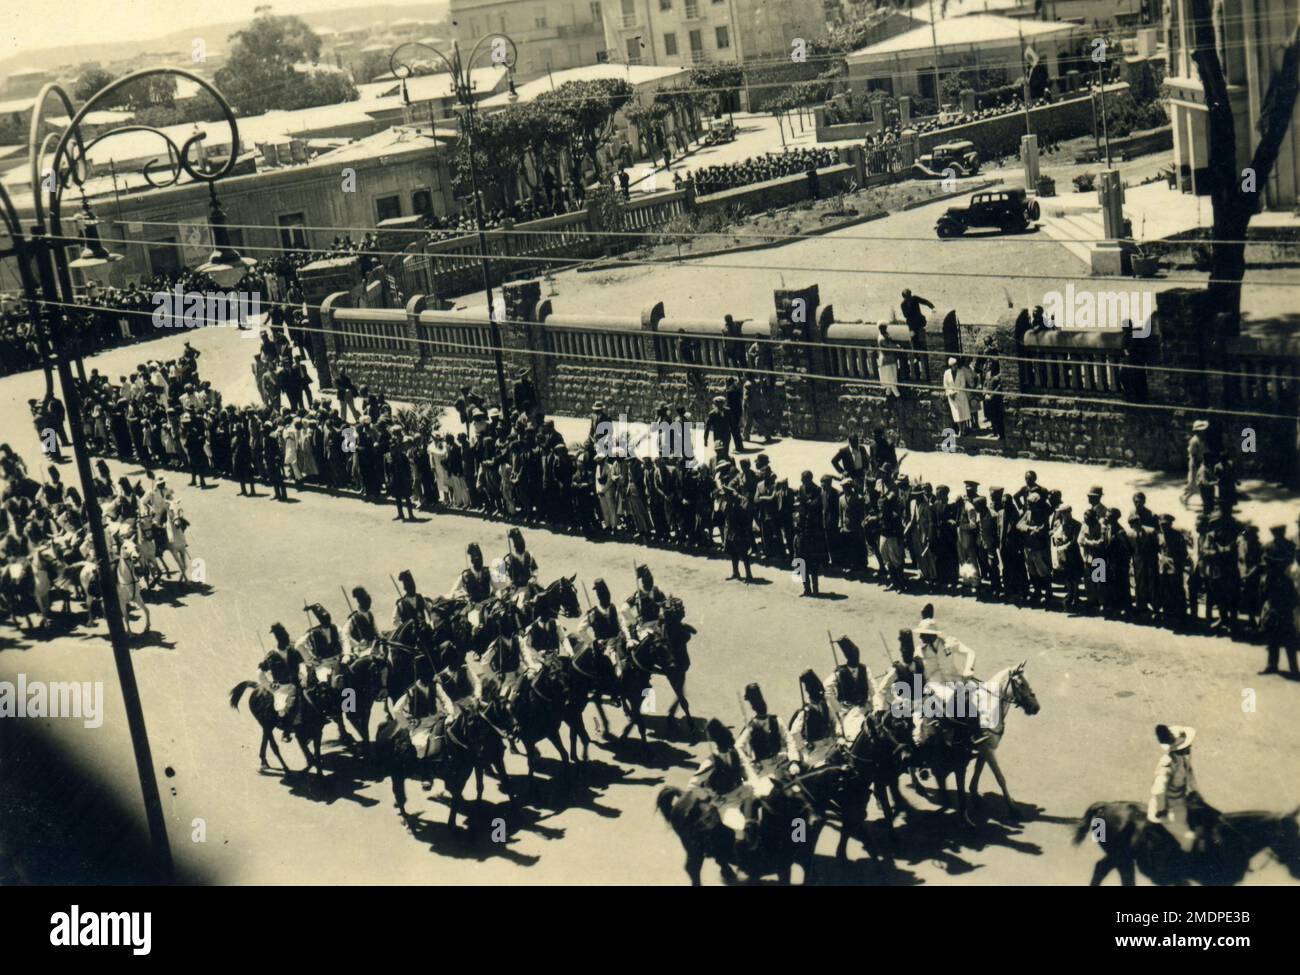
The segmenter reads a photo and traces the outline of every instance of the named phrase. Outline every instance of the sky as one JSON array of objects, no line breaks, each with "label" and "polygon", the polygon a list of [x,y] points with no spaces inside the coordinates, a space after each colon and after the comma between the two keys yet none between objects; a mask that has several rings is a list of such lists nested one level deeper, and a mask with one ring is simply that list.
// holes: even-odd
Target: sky
[{"label": "sky", "polygon": [[[268,0],[222,0],[200,3],[172,0],[51,0],[38,4],[15,0],[0,0],[0,60],[28,50],[67,44],[145,40],[191,26],[201,28],[205,25],[252,19],[254,8]],[[364,5],[364,0],[274,0],[271,11],[278,14],[299,14]],[[385,0],[400,6],[417,0]]]}]

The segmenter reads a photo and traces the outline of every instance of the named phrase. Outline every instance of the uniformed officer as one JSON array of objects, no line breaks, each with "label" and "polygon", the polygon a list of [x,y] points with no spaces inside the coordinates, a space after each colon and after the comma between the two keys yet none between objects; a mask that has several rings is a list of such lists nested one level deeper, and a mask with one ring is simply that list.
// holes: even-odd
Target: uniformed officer
[{"label": "uniformed officer", "polygon": [[805,697],[805,703],[792,718],[790,724],[790,731],[797,745],[800,758],[804,767],[815,767],[825,760],[834,742],[834,720],[825,696],[825,687],[813,670],[807,670],[798,677]]},{"label": "uniformed officer", "polygon": [[532,554],[527,551],[523,533],[515,526],[507,534],[509,547],[503,561],[509,585],[515,588],[521,588],[537,581],[538,566]]},{"label": "uniformed officer", "polygon": [[636,570],[637,588],[627,600],[627,605],[631,607],[633,623],[637,626],[658,621],[661,615],[661,611],[666,601],[665,595],[655,584],[652,572],[647,565],[637,565]]},{"label": "uniformed officer", "polygon": [[298,722],[299,697],[301,686],[300,670],[304,662],[302,656],[292,644],[287,631],[279,622],[272,624],[270,631],[276,641],[276,646],[266,654],[259,667],[270,681],[277,715],[285,722],[284,740],[289,741],[292,736],[291,730]]},{"label": "uniformed officer", "polygon": [[770,714],[758,683],[751,683],[745,687],[744,698],[753,711],[753,716],[741,732],[737,742],[737,750],[745,765],[748,779],[756,779],[772,774],[782,759],[792,763],[798,761],[798,753],[789,732],[774,715]]},{"label": "uniformed officer", "polygon": [[378,632],[372,609],[372,600],[367,591],[361,586],[355,586],[350,593],[357,607],[350,613],[347,623],[347,641],[350,654],[355,655],[367,653],[373,648],[378,637]]},{"label": "uniformed officer", "polygon": [[467,554],[471,565],[461,572],[459,591],[464,594],[471,604],[477,604],[489,598],[492,594],[491,572],[484,564],[483,556],[479,544],[471,542],[467,547]]},{"label": "uniformed officer", "polygon": [[1188,797],[1199,792],[1190,757],[1190,748],[1196,734],[1195,728],[1160,724],[1154,730],[1164,752],[1157,765],[1147,812],[1149,821],[1163,825],[1186,852],[1191,852],[1198,847],[1200,838],[1188,820]]},{"label": "uniformed officer", "polygon": [[408,623],[428,620],[428,600],[417,591],[411,571],[407,569],[402,571],[398,576],[403,592],[396,602],[393,617],[393,626],[396,628]]}]

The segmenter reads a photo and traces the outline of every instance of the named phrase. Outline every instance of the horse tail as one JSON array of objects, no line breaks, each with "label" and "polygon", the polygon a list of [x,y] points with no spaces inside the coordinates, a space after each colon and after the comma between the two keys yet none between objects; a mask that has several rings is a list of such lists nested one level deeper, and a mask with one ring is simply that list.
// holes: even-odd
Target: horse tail
[{"label": "horse tail", "polygon": [[657,810],[663,817],[667,821],[671,824],[673,807],[675,803],[683,794],[681,789],[666,784],[657,794],[655,802]]},{"label": "horse tail", "polygon": [[1076,826],[1071,845],[1078,846],[1090,835],[1094,823],[1099,819],[1105,821],[1109,806],[1109,802],[1099,801],[1090,805]]},{"label": "horse tail", "polygon": [[257,685],[255,681],[249,680],[244,680],[232,688],[229,695],[229,702],[231,707],[237,709],[240,701],[245,691],[255,688]]}]

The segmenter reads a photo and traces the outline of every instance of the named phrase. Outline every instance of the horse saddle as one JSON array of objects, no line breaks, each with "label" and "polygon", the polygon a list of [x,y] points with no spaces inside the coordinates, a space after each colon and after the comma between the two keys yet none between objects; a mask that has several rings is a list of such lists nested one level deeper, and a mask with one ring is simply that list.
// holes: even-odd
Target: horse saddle
[{"label": "horse saddle", "polygon": [[276,715],[281,718],[285,717],[292,711],[297,698],[297,687],[292,684],[273,684],[272,689],[272,699]]},{"label": "horse saddle", "polygon": [[440,753],[444,739],[445,719],[440,715],[418,720],[413,724],[409,732],[410,741],[418,759],[422,761],[434,757]]},{"label": "horse saddle", "polygon": [[861,706],[852,706],[840,715],[840,722],[845,740],[850,743],[854,741],[862,730],[866,720],[866,712]]},{"label": "horse saddle", "polygon": [[331,687],[336,690],[342,689],[344,682],[344,678],[341,661],[336,658],[331,658],[317,662],[314,667],[314,675],[317,681],[322,685]]}]

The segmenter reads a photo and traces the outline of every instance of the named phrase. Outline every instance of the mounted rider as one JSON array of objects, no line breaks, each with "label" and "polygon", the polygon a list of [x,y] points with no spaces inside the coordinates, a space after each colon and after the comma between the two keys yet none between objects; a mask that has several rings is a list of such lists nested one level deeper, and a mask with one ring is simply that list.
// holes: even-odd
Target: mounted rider
[{"label": "mounted rider", "polygon": [[493,591],[491,570],[484,564],[482,552],[478,544],[471,542],[466,550],[470,563],[469,567],[462,571],[456,588],[453,595],[462,596],[472,605],[476,605],[492,597]]},{"label": "mounted rider", "polygon": [[394,628],[398,628],[407,623],[427,622],[430,610],[430,600],[418,592],[411,571],[407,569],[399,573],[398,580],[401,584],[402,593],[396,601],[392,620]]},{"label": "mounted rider", "polygon": [[372,600],[368,592],[361,586],[356,586],[350,591],[356,607],[349,615],[346,626],[346,643],[348,656],[356,656],[368,653],[375,647],[379,635],[372,608]]},{"label": "mounted rider", "polygon": [[319,680],[341,690],[344,679],[341,668],[343,647],[339,629],[332,621],[331,615],[320,603],[307,606],[307,612],[316,617],[317,623],[309,629],[303,638],[302,644],[313,660],[313,665],[308,668],[307,686],[312,686]]},{"label": "mounted rider", "polygon": [[823,683],[812,670],[805,670],[799,678],[804,703],[791,719],[789,729],[797,746],[800,763],[804,768],[814,768],[824,763],[838,744],[836,736],[836,720],[827,701]]},{"label": "mounted rider", "polygon": [[711,746],[709,753],[691,779],[691,785],[708,793],[716,803],[721,821],[732,830],[738,843],[752,844],[754,840],[753,832],[750,828],[754,799],[749,783],[744,761],[737,749],[735,740],[730,731],[717,718],[711,718],[706,725],[706,734]]},{"label": "mounted rider", "polygon": [[537,608],[538,615],[523,632],[521,642],[521,652],[526,672],[534,674],[541,670],[543,666],[553,665],[561,647],[561,639],[557,621],[555,608],[548,603],[539,601]]},{"label": "mounted rider", "polygon": [[655,584],[652,572],[647,565],[637,565],[635,569],[637,584],[634,593],[625,601],[629,609],[629,635],[634,639],[640,639],[642,627],[659,621],[667,598]]},{"label": "mounted rider", "polygon": [[922,707],[914,711],[914,727],[918,746],[925,741],[941,717],[957,721],[979,721],[973,691],[976,683],[973,679],[975,655],[972,649],[957,641],[947,641],[932,618],[925,618],[914,631],[921,641],[917,653],[921,659],[924,675]]},{"label": "mounted rider", "polygon": [[440,651],[443,667],[437,676],[436,691],[439,704],[450,723],[466,709],[477,711],[482,701],[482,685],[475,673],[468,667],[464,651],[449,641],[441,644]]},{"label": "mounted rider", "polygon": [[509,587],[515,590],[537,585],[538,565],[532,554],[528,552],[522,531],[518,527],[513,527],[507,533],[508,549],[502,561],[506,582]]},{"label": "mounted rider", "polygon": [[844,661],[826,678],[825,685],[834,704],[839,724],[847,741],[851,742],[857,737],[872,701],[871,683],[868,669],[860,662],[861,654],[856,644],[846,635],[833,642],[844,655]]},{"label": "mounted rider", "polygon": [[607,584],[601,577],[593,581],[592,589],[596,596],[596,605],[590,608],[586,615],[585,624],[594,640],[599,641],[604,652],[614,666],[615,672],[620,679],[629,660],[628,649],[618,608],[613,604],[611,594]]},{"label": "mounted rider", "polygon": [[769,711],[758,683],[749,683],[744,690],[744,699],[753,711],[753,715],[742,730],[737,740],[737,750],[746,767],[747,777],[756,783],[755,794],[764,795],[772,788],[772,779],[787,775],[789,765],[798,761],[799,756],[792,738],[785,726]]},{"label": "mounted rider", "polygon": [[270,686],[276,714],[285,726],[283,737],[286,742],[292,738],[291,729],[298,724],[302,685],[300,672],[304,664],[303,657],[292,644],[288,632],[282,624],[278,622],[271,625],[270,632],[276,640],[276,646],[266,654],[259,666]]},{"label": "mounted rider", "polygon": [[[414,681],[399,701],[395,709],[395,714],[400,722],[405,725],[412,745],[418,759],[423,760],[436,751],[436,741],[439,724],[439,700],[434,683],[433,665],[427,656],[421,654],[414,659]],[[422,784],[427,791],[433,783],[426,778]]]},{"label": "mounted rider", "polygon": [[1201,800],[1191,760],[1190,750],[1197,733],[1193,727],[1156,725],[1155,734],[1164,752],[1157,764],[1147,811],[1148,821],[1164,826],[1185,853],[1204,853],[1208,847],[1209,827],[1218,814]]}]

